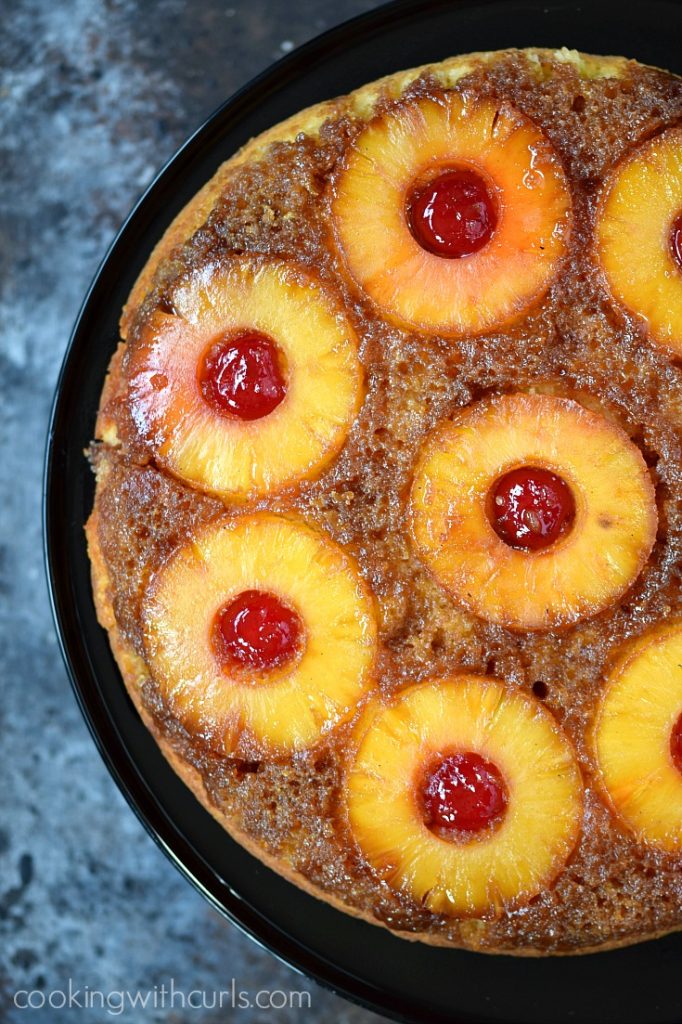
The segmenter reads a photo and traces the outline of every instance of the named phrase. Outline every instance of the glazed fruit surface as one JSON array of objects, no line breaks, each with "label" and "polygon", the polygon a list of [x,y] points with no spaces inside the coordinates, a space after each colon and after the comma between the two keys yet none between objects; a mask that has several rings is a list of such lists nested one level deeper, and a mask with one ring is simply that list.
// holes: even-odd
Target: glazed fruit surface
[{"label": "glazed fruit surface", "polygon": [[[301,521],[265,513],[235,518],[220,517],[192,535],[187,545],[179,548],[156,575],[147,590],[143,612],[145,654],[164,700],[191,734],[200,736],[218,755],[265,756],[307,748],[354,712],[356,704],[370,688],[376,635],[373,601],[351,558],[322,532],[314,530]],[[245,615],[261,618],[261,630],[245,623]]]},{"label": "glazed fruit surface", "polygon": [[[565,252],[571,225],[571,202],[561,163],[546,137],[513,106],[493,100],[478,100],[453,92],[408,101],[372,121],[351,144],[334,185],[331,212],[337,241],[349,272],[386,316],[405,326],[452,335],[475,334],[517,319],[544,293]],[[460,221],[459,231],[452,230],[452,218]]]},{"label": "glazed fruit surface", "polygon": [[362,401],[363,371],[357,357],[357,336],[333,292],[312,273],[295,262],[243,255],[216,261],[169,290],[164,309],[155,309],[126,353],[124,364],[129,410],[139,436],[158,463],[194,487],[236,503],[259,497],[318,474],[339,450]]},{"label": "glazed fruit surface", "polygon": [[[595,785],[599,773],[588,737],[610,658],[627,639],[682,611],[682,372],[661,347],[652,345],[640,320],[614,300],[591,245],[600,190],[612,167],[648,135],[682,118],[682,89],[664,73],[630,66],[622,79],[582,79],[569,63],[541,64],[512,54],[489,66],[475,67],[457,86],[479,100],[500,96],[540,128],[559,157],[571,195],[571,243],[544,295],[515,323],[471,337],[412,331],[382,316],[344,269],[330,233],[330,184],[364,123],[343,106],[316,138],[304,136],[276,145],[265,162],[238,167],[201,230],[163,268],[129,332],[133,345],[156,314],[170,309],[173,290],[215,260],[246,250],[285,260],[294,257],[336,292],[358,338],[367,394],[340,450],[315,479],[259,499],[258,508],[302,517],[348,551],[375,596],[378,625],[377,690],[388,698],[415,681],[466,672],[504,680],[506,686],[543,702],[570,740],[586,780],[583,826],[575,850],[557,880],[517,913],[513,908],[462,921],[431,911],[407,895],[381,885],[338,819],[350,725],[341,725],[327,740],[292,757],[221,759],[179,726],[150,677],[141,684],[141,698],[159,733],[201,772],[209,797],[255,842],[326,894],[396,929],[475,948],[514,951],[567,951],[632,939],[679,926],[682,891],[677,861],[667,850],[635,841]],[[656,492],[658,532],[646,565],[620,600],[566,630],[543,632],[511,631],[480,618],[453,602],[416,555],[409,540],[408,499],[419,450],[436,426],[475,402],[512,391],[568,398],[615,424],[641,452]],[[110,577],[115,618],[126,643],[143,658],[143,599],[151,576],[189,537],[226,511],[221,501],[185,485],[157,467],[132,419],[116,364],[101,416],[100,437],[116,432],[120,447],[99,447],[92,456],[99,473],[97,533]],[[426,76],[412,85],[401,102],[440,95],[443,87]]]},{"label": "glazed fruit surface", "polygon": [[[412,535],[423,560],[459,605],[507,628],[532,630],[558,628],[592,616],[613,604],[634,583],[651,551],[657,527],[655,495],[648,469],[639,450],[615,424],[576,402],[553,396],[514,393],[475,403],[436,428],[424,441],[416,466],[410,500]],[[544,500],[529,503],[529,491],[537,493],[540,481]],[[516,528],[510,529],[512,512]]]},{"label": "glazed fruit surface", "polygon": [[644,633],[624,648],[609,674],[604,692],[597,709],[593,731],[595,749],[601,780],[616,811],[639,840],[666,849],[679,852],[682,846],[682,623],[672,621]]},{"label": "glazed fruit surface", "polygon": [[[361,848],[382,879],[433,911],[464,916],[498,913],[512,902],[524,903],[554,881],[576,844],[582,815],[582,779],[570,745],[550,713],[535,699],[509,690],[502,681],[461,674],[404,688],[390,704],[369,701],[354,730],[346,787],[350,827]],[[455,779],[478,803],[455,798],[453,783]],[[434,775],[441,799],[435,805],[440,812],[434,821]],[[457,809],[464,812],[464,826],[457,827]],[[456,775],[451,767],[454,760],[459,761]],[[443,805],[450,807],[450,814],[443,815]]]},{"label": "glazed fruit surface", "polygon": [[[596,222],[596,253],[616,299],[626,305],[634,315],[641,317],[652,341],[679,355],[682,351],[682,128],[678,126],[655,135],[626,156],[612,171],[605,184]],[[628,240],[637,238],[636,253],[629,253]]]}]

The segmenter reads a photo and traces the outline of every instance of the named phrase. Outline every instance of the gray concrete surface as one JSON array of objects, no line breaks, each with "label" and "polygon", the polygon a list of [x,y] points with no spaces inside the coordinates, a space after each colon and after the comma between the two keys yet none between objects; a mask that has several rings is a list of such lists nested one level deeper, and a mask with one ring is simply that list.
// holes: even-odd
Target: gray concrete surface
[{"label": "gray concrete surface", "polygon": [[[48,411],[63,351],[83,294],[119,223],[159,166],[221,101],[284,52],[339,21],[377,5],[366,0],[311,0],[298,4],[261,0],[0,0],[0,769],[0,1020],[13,1024],[34,1019],[88,1024],[113,1019],[149,1022],[302,1021],[365,1024],[378,1019],[292,973],[226,922],[182,879],[137,822],[101,762],[74,701],[57,648],[43,579],[40,515],[41,468]],[[254,995],[262,989],[309,993],[310,1007],[212,1009],[213,993],[230,988],[233,977],[237,988]],[[50,993],[67,992],[72,983],[72,1008],[26,1010],[14,1005],[17,990],[31,991],[34,1005]],[[147,998],[147,1007],[119,1012],[121,990]],[[192,989],[205,993],[206,1008],[181,1008]],[[108,995],[108,1005],[83,1008],[94,989]],[[171,986],[176,990],[174,1005],[162,1007],[161,985]]]}]

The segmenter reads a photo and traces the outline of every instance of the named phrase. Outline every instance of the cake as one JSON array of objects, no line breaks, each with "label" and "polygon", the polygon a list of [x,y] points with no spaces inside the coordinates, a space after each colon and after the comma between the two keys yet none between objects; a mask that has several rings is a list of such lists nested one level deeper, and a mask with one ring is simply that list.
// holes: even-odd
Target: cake
[{"label": "cake", "polygon": [[233,838],[273,870],[335,907],[412,940],[491,953],[546,955],[593,952],[682,929],[682,79],[624,58],[530,49],[466,55],[394,75],[304,111],[259,136],[226,162],[173,222],[149,258],[121,315],[121,340],[104,383],[90,458],[96,477],[95,505],[86,527],[96,607],[132,702],[174,770]]}]

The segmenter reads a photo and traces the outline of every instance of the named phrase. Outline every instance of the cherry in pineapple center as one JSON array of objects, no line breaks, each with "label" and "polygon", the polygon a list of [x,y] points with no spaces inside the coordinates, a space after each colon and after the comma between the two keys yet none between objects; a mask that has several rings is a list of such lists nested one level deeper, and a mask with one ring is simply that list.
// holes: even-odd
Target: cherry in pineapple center
[{"label": "cherry in pineapple center", "polygon": [[508,802],[507,790],[503,777],[496,765],[476,752],[456,752],[435,760],[429,767],[422,781],[420,795],[425,824],[433,831],[446,837],[455,836],[459,833],[476,833],[499,821],[504,813]]},{"label": "cherry in pineapple center", "polygon": [[492,488],[489,500],[489,517],[493,528],[500,538],[511,547],[531,551],[540,550],[549,547],[569,530],[575,516],[575,502],[568,484],[559,476],[546,469],[527,466],[515,469],[503,475]]},{"label": "cherry in pineapple center", "polygon": [[212,345],[204,356],[199,368],[199,382],[204,399],[216,412],[245,421],[258,420],[272,413],[282,402],[288,390],[282,367],[282,357],[277,345],[271,338],[261,332],[250,330],[235,335],[229,334]]},{"label": "cherry in pineapple center", "polygon": [[414,185],[407,202],[407,216],[410,229],[415,239],[426,251],[445,258],[456,259],[472,255],[482,249],[491,238],[497,224],[497,210],[489,189],[481,176],[469,168],[448,169],[426,184]]},{"label": "cherry in pineapple center", "polygon": [[274,594],[260,590],[246,590],[226,603],[218,612],[214,621],[213,636],[213,647],[220,663],[228,670],[236,668],[266,671],[282,666],[292,661],[300,651],[303,637],[303,624],[298,613]]}]

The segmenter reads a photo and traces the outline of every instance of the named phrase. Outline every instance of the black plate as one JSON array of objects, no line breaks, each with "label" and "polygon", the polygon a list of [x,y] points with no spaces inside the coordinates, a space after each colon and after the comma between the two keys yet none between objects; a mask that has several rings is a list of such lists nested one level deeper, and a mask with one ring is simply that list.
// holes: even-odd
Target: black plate
[{"label": "black plate", "polygon": [[59,380],[49,435],[45,484],[45,539],[54,614],[66,663],[84,716],[107,766],[138,816],[178,868],[222,913],[287,962],[339,992],[385,1014],[409,1021],[550,1024],[579,1021],[591,1024],[678,1024],[682,1017],[680,993],[681,936],[590,957],[521,960],[431,948],[395,938],[387,932],[354,919],[305,894],[270,871],[232,841],[175,776],[137,716],[121,682],[105,636],[95,620],[83,528],[93,500],[93,480],[82,454],[91,438],[103,378],[118,337],[117,322],[122,305],[151,248],[169,222],[222,162],[250,137],[308,105],[341,94],[385,74],[459,53],[515,46],[567,46],[595,53],[622,54],[681,73],[682,7],[677,3],[654,0],[632,6],[618,2],[548,0],[408,3],[401,0],[336,28],[284,58],[222,106],[164,168],[124,225],[94,280],[75,327]]}]

